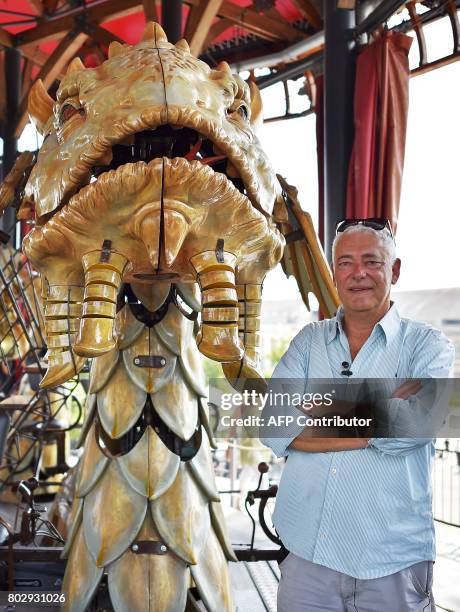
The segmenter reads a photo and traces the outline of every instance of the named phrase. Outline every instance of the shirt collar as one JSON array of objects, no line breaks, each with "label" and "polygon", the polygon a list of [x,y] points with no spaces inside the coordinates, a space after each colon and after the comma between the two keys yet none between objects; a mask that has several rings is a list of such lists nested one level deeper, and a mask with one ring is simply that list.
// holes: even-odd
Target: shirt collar
[{"label": "shirt collar", "polygon": [[[395,304],[391,302],[390,308],[381,320],[377,323],[375,327],[380,327],[384,334],[387,345],[396,335],[400,326],[400,316]],[[344,314],[343,308],[340,304],[335,316],[331,319],[331,323],[327,338],[327,342],[328,344],[334,340],[338,333],[344,333],[342,322]]]}]

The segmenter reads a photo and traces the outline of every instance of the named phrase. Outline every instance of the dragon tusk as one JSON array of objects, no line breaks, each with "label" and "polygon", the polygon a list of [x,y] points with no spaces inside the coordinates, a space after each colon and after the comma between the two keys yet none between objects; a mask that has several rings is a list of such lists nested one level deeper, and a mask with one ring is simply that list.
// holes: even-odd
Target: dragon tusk
[{"label": "dragon tusk", "polygon": [[44,319],[46,339],[48,350],[46,355],[48,366],[46,373],[40,383],[41,388],[53,387],[63,383],[76,374],[83,368],[86,360],[73,354],[72,348],[75,338],[82,307],[83,288],[79,286],[55,285],[48,286],[43,282],[42,294],[45,304],[45,315]]},{"label": "dragon tusk", "polygon": [[223,251],[205,251],[192,257],[190,261],[197,275],[197,280],[201,288],[202,304],[202,324],[196,340],[200,352],[211,359],[221,362],[240,360],[244,353],[238,335],[238,300],[235,285],[235,268],[236,258],[234,254]]},{"label": "dragon tusk", "polygon": [[260,371],[260,320],[262,288],[262,284],[237,284],[236,289],[238,297],[239,317],[239,335],[245,350],[243,358],[236,362],[221,364],[225,375],[235,388],[246,388],[247,384],[251,388],[257,388],[264,391],[266,386],[263,375]]},{"label": "dragon tusk", "polygon": [[121,254],[102,249],[104,250],[92,251],[83,256],[82,262],[85,273],[85,286],[83,300],[83,305],[78,336],[74,349],[78,355],[86,357],[97,357],[113,349],[116,345],[116,341],[113,336],[114,320],[116,315],[117,297],[122,281],[123,274],[128,264],[128,259]]}]

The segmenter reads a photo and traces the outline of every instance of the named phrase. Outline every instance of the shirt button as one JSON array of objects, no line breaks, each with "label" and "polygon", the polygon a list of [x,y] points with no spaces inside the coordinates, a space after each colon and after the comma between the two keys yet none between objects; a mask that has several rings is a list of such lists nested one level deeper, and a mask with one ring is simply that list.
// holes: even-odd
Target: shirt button
[{"label": "shirt button", "polygon": [[332,475],[336,475],[337,471],[337,469],[335,468],[333,468],[330,470]]},{"label": "shirt button", "polygon": [[320,538],[323,540],[327,538],[327,534],[323,532],[320,534]]}]

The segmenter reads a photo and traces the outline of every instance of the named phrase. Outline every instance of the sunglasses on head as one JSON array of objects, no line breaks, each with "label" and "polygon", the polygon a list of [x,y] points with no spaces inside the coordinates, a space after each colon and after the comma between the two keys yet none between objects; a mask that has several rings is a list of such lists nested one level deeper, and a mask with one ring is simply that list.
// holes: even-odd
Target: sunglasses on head
[{"label": "sunglasses on head", "polygon": [[339,222],[336,227],[336,235],[344,231],[348,228],[352,226],[361,225],[371,228],[377,231],[387,229],[394,241],[394,238],[392,230],[391,225],[388,219],[380,218],[368,218],[366,219],[346,219]]}]

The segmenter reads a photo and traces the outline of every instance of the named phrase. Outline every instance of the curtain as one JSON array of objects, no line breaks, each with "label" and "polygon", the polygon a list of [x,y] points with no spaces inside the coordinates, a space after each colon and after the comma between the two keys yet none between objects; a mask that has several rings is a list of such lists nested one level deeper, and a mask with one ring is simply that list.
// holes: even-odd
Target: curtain
[{"label": "curtain", "polygon": [[409,94],[409,72],[408,54],[413,38],[401,33],[384,31],[358,55],[357,59],[354,104],[354,113],[355,135],[348,176],[346,217],[353,218],[381,217],[390,219],[394,233],[397,225],[403,169]]}]

